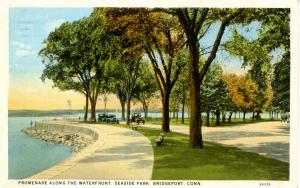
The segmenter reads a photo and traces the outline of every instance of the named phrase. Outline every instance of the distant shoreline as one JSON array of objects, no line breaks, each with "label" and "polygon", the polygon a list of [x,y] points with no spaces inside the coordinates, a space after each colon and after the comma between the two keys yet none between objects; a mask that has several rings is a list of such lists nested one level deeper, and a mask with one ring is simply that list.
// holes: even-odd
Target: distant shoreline
[{"label": "distant shoreline", "polygon": [[[81,113],[84,114],[84,111],[79,109],[76,109],[72,110],[8,110],[8,117],[34,117],[53,116],[60,116],[64,115],[77,114]],[[114,113],[116,112],[121,113],[121,110],[115,109],[106,109],[107,113]],[[100,109],[95,112],[97,113],[104,113],[104,111],[102,108],[100,111]],[[161,113],[161,111],[149,111],[149,113]],[[138,109],[135,110],[131,112],[143,112],[142,110]]]},{"label": "distant shoreline", "polygon": [[76,113],[83,113],[83,110],[70,110],[72,111],[66,110],[8,110],[8,117],[35,117],[50,116],[67,115],[71,114],[69,113],[71,112],[72,114]]}]

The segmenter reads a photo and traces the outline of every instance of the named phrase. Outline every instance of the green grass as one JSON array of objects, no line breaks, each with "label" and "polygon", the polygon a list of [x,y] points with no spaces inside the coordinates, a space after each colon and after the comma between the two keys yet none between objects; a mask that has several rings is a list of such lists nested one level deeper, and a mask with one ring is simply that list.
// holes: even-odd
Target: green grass
[{"label": "green grass", "polygon": [[[204,142],[204,149],[193,149],[188,146],[188,136],[186,135],[175,133],[168,133],[166,134],[164,143],[160,146],[155,146],[155,139],[157,139],[160,132],[159,130],[139,127],[138,131],[149,138],[153,146],[154,156],[154,163],[152,179],[157,180],[219,180],[289,180],[289,164],[277,160],[264,157],[257,154],[243,151],[239,149],[209,142]],[[129,127],[125,125],[118,125],[118,127]]]}]

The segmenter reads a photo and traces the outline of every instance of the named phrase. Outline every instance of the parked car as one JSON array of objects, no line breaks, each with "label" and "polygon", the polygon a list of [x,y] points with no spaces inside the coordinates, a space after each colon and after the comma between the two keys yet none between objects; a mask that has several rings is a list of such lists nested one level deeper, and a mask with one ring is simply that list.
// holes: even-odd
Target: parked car
[{"label": "parked car", "polygon": [[141,123],[145,124],[145,120],[141,115],[141,113],[133,113],[133,114],[130,120],[131,123],[135,123],[140,124]]},{"label": "parked car", "polygon": [[106,122],[106,115],[104,114],[98,114],[98,122]]},{"label": "parked car", "polygon": [[110,114],[98,114],[98,122],[109,123],[118,124],[119,122],[119,121],[116,117],[116,115]]},{"label": "parked car", "polygon": [[107,115],[106,120],[107,123],[119,124],[119,121],[116,117],[116,115],[110,114],[111,115]]}]

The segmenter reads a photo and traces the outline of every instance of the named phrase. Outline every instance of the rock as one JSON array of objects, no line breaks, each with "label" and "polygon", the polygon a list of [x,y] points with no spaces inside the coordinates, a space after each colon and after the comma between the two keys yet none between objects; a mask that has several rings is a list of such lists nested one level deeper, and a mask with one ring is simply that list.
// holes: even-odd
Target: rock
[{"label": "rock", "polygon": [[87,146],[88,144],[92,143],[93,139],[90,137],[86,135],[82,134],[66,132],[56,132],[44,130],[38,130],[34,128],[29,128],[25,129],[22,129],[21,131],[30,136],[36,137],[42,140],[47,142],[51,142],[68,145],[68,146],[72,147],[75,152],[77,152],[81,150]]}]

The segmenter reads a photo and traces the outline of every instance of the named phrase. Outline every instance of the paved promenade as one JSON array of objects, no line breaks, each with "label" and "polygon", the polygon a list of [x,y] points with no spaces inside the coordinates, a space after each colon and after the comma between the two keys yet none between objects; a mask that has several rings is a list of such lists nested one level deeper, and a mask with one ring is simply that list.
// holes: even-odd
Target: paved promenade
[{"label": "paved promenade", "polygon": [[135,131],[127,129],[110,126],[101,125],[81,124],[74,122],[57,121],[53,121],[50,123],[87,127],[98,133],[98,138],[95,142],[88,146],[80,152],[75,154],[65,161],[49,169],[30,177],[34,179],[94,179],[98,180],[111,179],[129,179],[150,180],[152,175],[153,161],[153,152],[151,144],[147,138]]},{"label": "paved promenade", "polygon": [[[263,122],[259,123],[247,124],[241,126],[211,127],[207,127],[203,126],[202,129],[204,140],[240,148],[243,150],[256,153],[272,158],[286,162],[289,162],[289,130],[280,122]],[[171,125],[170,127],[171,131],[187,134],[189,134],[189,126],[179,126]],[[159,128],[161,127],[157,125],[148,125],[148,124],[144,127]]]}]

